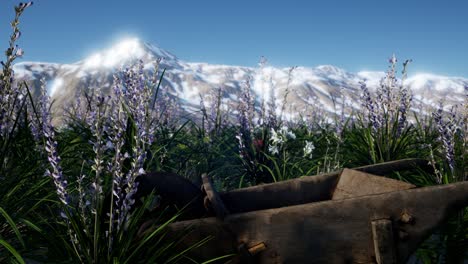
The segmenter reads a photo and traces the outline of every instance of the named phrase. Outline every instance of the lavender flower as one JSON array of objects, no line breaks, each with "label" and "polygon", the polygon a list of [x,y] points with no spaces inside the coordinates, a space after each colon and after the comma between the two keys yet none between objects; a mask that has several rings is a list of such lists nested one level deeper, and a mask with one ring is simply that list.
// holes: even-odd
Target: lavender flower
[{"label": "lavender flower", "polygon": [[372,126],[374,133],[385,124],[388,126],[395,123],[397,124],[396,135],[397,137],[401,135],[403,129],[407,124],[407,116],[411,107],[412,99],[411,91],[403,84],[407,77],[406,69],[411,60],[406,60],[403,64],[403,77],[400,82],[396,77],[396,64],[397,60],[394,54],[389,60],[390,65],[385,77],[380,80],[380,89],[377,88],[375,100],[371,97],[369,92],[364,83],[361,83],[362,96],[361,97],[363,105],[367,112],[367,120]]},{"label": "lavender flower", "polygon": [[241,133],[240,133],[234,137],[238,140],[239,154],[241,159],[245,160],[247,158],[245,154],[246,147],[243,141],[243,137]]},{"label": "lavender flower", "polygon": [[363,107],[367,110],[367,116],[368,120],[372,127],[374,132],[377,132],[381,125],[375,111],[374,102],[367,87],[365,82],[363,81],[364,82],[360,82],[360,86],[362,94],[361,95],[361,99]]},{"label": "lavender flower", "polygon": [[405,87],[401,86],[399,94],[400,99],[400,103],[398,109],[398,130],[396,134],[401,135],[402,130],[405,126],[407,123],[407,115],[410,109],[412,100],[412,95],[411,95],[409,90]]},{"label": "lavender flower", "polygon": [[453,177],[455,177],[454,171],[455,169],[455,161],[454,138],[457,128],[455,120],[455,112],[453,107],[450,112],[450,116],[448,121],[443,121],[443,112],[442,101],[439,107],[436,112],[433,113],[434,121],[435,119],[437,129],[439,133],[439,139],[442,143],[445,154],[446,159],[450,168]]},{"label": "lavender flower", "polygon": [[94,178],[94,182],[92,183],[93,211],[91,211],[95,213],[95,220],[96,222],[99,214],[94,210],[98,208],[98,204],[101,200],[102,192],[102,181],[101,177],[103,173],[104,169],[104,149],[105,145],[104,132],[106,130],[105,119],[106,108],[107,102],[106,97],[104,97],[100,90],[96,89],[95,94],[95,104],[93,104],[92,111],[89,119],[87,120],[90,127],[93,138],[90,142],[93,146],[93,151],[95,155],[93,164],[91,167],[95,174]]},{"label": "lavender flower", "polygon": [[241,94],[238,107],[238,120],[241,127],[241,133],[245,135],[253,133],[253,128],[252,123],[254,116],[254,99],[252,95],[251,88],[251,77],[248,77],[242,87]]},{"label": "lavender flower", "polygon": [[398,116],[399,117],[398,122],[398,130],[396,134],[401,135],[402,130],[406,124],[407,122],[407,114],[410,109],[412,100],[412,95],[409,89],[405,86],[404,85],[404,81],[406,80],[407,76],[407,69],[406,71],[407,65],[413,60],[406,60],[403,64],[403,69],[402,73],[403,75],[398,95],[399,99]]},{"label": "lavender flower", "polygon": [[[85,112],[85,108],[82,103],[83,103],[82,98],[84,97],[81,90],[78,90],[75,95],[76,96],[76,100],[69,105],[67,112],[68,113],[70,118],[65,121],[72,122],[73,122],[77,120],[82,121],[90,121],[88,120],[87,119],[87,113]],[[83,101],[86,102],[86,100]]]},{"label": "lavender flower", "polygon": [[83,181],[86,176],[82,173],[81,175],[77,177],[78,191],[78,208],[80,209],[81,213],[80,215],[85,226],[84,232],[89,234],[89,220],[87,217],[88,208],[91,204],[91,203],[87,198],[87,194],[86,190],[83,185]]},{"label": "lavender flower", "polygon": [[288,71],[288,75],[287,82],[283,98],[280,115],[279,119],[283,121],[283,117],[287,102],[287,98],[289,94],[290,90],[290,85],[292,81],[293,75],[293,71],[299,66],[293,66],[295,67],[291,67]]},{"label": "lavender flower", "polygon": [[273,79],[271,75],[269,80],[270,84],[270,97],[267,104],[268,108],[267,115],[267,126],[271,128],[277,128],[279,124],[279,121],[276,113],[277,109],[276,101],[275,88],[274,84],[273,83]]},{"label": "lavender flower", "polygon": [[133,118],[136,130],[133,140],[132,157],[130,168],[125,177],[124,184],[127,186],[125,190],[126,193],[125,198],[122,202],[121,213],[118,220],[118,225],[121,225],[128,218],[128,214],[135,201],[133,197],[137,190],[138,185],[135,179],[140,175],[144,173],[143,166],[146,156],[146,146],[152,144],[153,137],[149,135],[154,133],[151,126],[151,110],[150,105],[152,98],[151,86],[148,82],[143,71],[143,62],[139,61],[138,63],[124,71],[122,80],[120,84],[123,90],[123,94],[129,113]]},{"label": "lavender flower", "polygon": [[57,152],[57,143],[54,139],[55,135],[54,128],[51,122],[51,117],[49,112],[50,102],[49,96],[47,94],[45,81],[43,78],[41,81],[41,105],[42,127],[42,132],[44,135],[46,142],[45,149],[48,155],[48,160],[53,170],[47,170],[46,174],[52,177],[53,180],[56,187],[57,195],[58,193],[59,198],[63,204],[68,205],[70,200],[67,190],[67,182],[63,175],[62,169],[59,163],[61,159]]},{"label": "lavender flower", "polygon": [[112,248],[113,236],[112,236],[116,219],[117,219],[117,223],[116,228],[118,233],[122,225],[123,218],[122,213],[120,208],[125,197],[123,190],[124,180],[123,164],[127,157],[122,151],[125,143],[125,133],[127,129],[127,116],[123,109],[124,101],[121,90],[119,86],[119,79],[115,74],[114,79],[114,84],[112,88],[113,96],[113,103],[112,111],[109,117],[112,125],[109,130],[110,137],[110,142],[113,144],[114,156],[112,160],[108,165],[113,178],[112,189],[113,204],[111,206],[109,231],[109,239],[110,249]]},{"label": "lavender flower", "polygon": [[209,119],[211,124],[209,128],[209,132],[212,133],[218,134],[222,126],[223,114],[221,106],[222,104],[223,94],[224,90],[221,88],[219,88],[211,92],[210,98],[211,96],[210,114],[207,119]]},{"label": "lavender flower", "polygon": [[239,154],[242,160],[246,166],[250,168],[255,163],[254,159],[255,154],[250,147],[254,144],[253,133],[254,133],[253,120],[255,113],[255,109],[254,100],[251,89],[251,75],[246,80],[244,84],[241,88],[241,92],[238,105],[237,106],[237,118],[240,125],[238,134],[236,137],[239,142]]},{"label": "lavender flower", "polygon": [[28,112],[30,121],[28,125],[29,125],[30,130],[33,137],[36,142],[40,142],[41,137],[43,136],[42,132],[41,127],[37,119],[33,114],[32,111],[30,111]]},{"label": "lavender flower", "polygon": [[342,133],[344,129],[345,121],[345,110],[347,106],[346,99],[346,98],[344,95],[344,88],[342,88],[340,89],[340,93],[341,105],[340,114],[337,121],[336,122],[335,133],[336,137],[339,141],[340,143],[343,139],[342,138]]},{"label": "lavender flower", "polygon": [[16,15],[11,24],[13,31],[10,37],[9,47],[7,49],[5,53],[7,58],[6,62],[0,61],[3,68],[0,72],[0,136],[5,138],[12,128],[11,125],[15,119],[24,117],[21,115],[17,116],[18,110],[21,104],[21,101],[26,99],[20,91],[20,88],[16,82],[14,82],[14,72],[11,66],[16,58],[22,56],[24,53],[22,49],[18,47],[15,43],[21,35],[18,25],[19,25],[19,18],[24,10],[26,8],[33,4],[29,2],[25,4],[21,3],[19,6],[15,7]]}]

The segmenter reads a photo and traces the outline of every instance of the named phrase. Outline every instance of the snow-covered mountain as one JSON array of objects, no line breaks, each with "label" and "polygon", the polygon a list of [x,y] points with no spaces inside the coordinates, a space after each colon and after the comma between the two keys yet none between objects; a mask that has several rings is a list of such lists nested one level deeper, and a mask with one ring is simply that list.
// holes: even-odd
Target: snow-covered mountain
[{"label": "snow-covered mountain", "polygon": [[[224,96],[235,102],[247,78],[252,77],[252,87],[259,101],[263,96],[269,99],[272,89],[279,103],[283,100],[287,86],[290,90],[287,96],[288,106],[287,112],[303,112],[309,110],[311,105],[319,106],[323,110],[329,112],[337,111],[333,104],[345,98],[348,106],[352,108],[359,108],[360,81],[365,79],[368,86],[372,89],[377,89],[384,72],[366,72],[352,73],[330,65],[320,66],[313,68],[297,67],[290,74],[290,68],[276,68],[267,66],[256,68],[237,66],[217,65],[195,62],[187,62],[156,46],[141,41],[137,39],[130,39],[121,42],[110,48],[95,54],[85,59],[72,64],[66,64],[31,62],[23,62],[14,65],[15,74],[17,78],[28,81],[35,92],[39,90],[40,78],[45,78],[48,84],[48,90],[55,102],[53,111],[60,113],[63,106],[71,103],[84,91],[98,86],[105,90],[111,87],[114,73],[118,68],[135,59],[141,59],[144,63],[147,70],[153,69],[153,62],[159,58],[163,58],[159,69],[166,69],[162,85],[162,89],[167,89],[168,93],[179,101],[182,107],[186,110],[198,108],[200,100],[200,95],[205,95],[217,88],[223,88]],[[408,78],[405,83],[413,91],[415,103],[434,104],[443,98],[447,104],[455,104],[463,102],[465,95],[465,86],[468,86],[468,79],[425,74],[419,74]]]}]

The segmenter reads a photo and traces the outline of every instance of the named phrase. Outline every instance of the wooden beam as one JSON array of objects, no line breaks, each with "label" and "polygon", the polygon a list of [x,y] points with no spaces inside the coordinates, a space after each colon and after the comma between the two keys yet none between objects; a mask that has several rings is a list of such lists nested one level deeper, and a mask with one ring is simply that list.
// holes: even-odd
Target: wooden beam
[{"label": "wooden beam", "polygon": [[217,217],[222,220],[223,219],[228,215],[231,213],[228,210],[225,206],[217,191],[214,188],[213,183],[206,173],[202,174],[203,189],[206,194],[206,197],[208,200]]},{"label": "wooden beam", "polygon": [[374,248],[377,264],[396,264],[396,253],[394,236],[393,234],[392,221],[388,219],[378,219],[380,220],[375,220],[371,222],[372,228],[372,232],[374,244]]}]

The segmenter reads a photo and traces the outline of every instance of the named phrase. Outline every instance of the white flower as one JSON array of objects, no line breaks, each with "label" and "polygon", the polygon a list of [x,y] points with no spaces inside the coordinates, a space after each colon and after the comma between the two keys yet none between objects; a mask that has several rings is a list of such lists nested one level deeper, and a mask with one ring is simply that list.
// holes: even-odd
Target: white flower
[{"label": "white flower", "polygon": [[272,154],[278,154],[279,152],[278,146],[274,145],[270,145],[268,148],[269,152]]},{"label": "white flower", "polygon": [[315,148],[315,145],[314,147],[313,142],[306,141],[306,144],[303,149],[304,153],[304,157],[307,156],[309,156],[309,158],[312,158],[312,153]]},{"label": "white flower", "polygon": [[281,135],[276,132],[272,127],[271,130],[271,138],[270,138],[272,143],[275,145],[284,143],[284,139],[281,136]]}]

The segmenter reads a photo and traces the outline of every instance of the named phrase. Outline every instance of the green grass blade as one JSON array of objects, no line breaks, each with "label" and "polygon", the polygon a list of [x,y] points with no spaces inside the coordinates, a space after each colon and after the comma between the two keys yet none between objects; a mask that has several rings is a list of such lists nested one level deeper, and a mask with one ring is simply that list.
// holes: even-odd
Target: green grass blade
[{"label": "green grass blade", "polygon": [[20,232],[17,226],[13,220],[5,210],[1,207],[0,208],[0,213],[2,214],[9,224],[11,228],[12,228],[21,244],[23,247],[24,249],[25,245],[25,244],[23,240]]},{"label": "green grass blade", "polygon": [[201,263],[202,264],[207,264],[215,262],[219,260],[221,260],[227,258],[236,256],[236,254],[228,254],[230,255],[226,255],[215,258]]},{"label": "green grass blade", "polygon": [[3,240],[0,240],[0,245],[1,245],[7,249],[16,259],[19,263],[24,264],[25,264],[25,262],[21,256],[10,244]]}]

